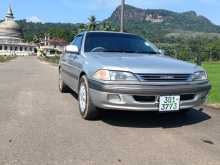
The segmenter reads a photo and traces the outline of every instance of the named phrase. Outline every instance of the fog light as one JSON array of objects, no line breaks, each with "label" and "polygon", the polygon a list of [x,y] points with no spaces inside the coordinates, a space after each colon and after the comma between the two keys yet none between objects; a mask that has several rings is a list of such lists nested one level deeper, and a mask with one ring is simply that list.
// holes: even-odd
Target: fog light
[{"label": "fog light", "polygon": [[199,111],[203,111],[203,107],[201,106],[198,106],[196,107],[193,108]]},{"label": "fog light", "polygon": [[119,94],[108,94],[108,96],[107,97],[109,102],[116,103],[122,103],[122,100]]}]

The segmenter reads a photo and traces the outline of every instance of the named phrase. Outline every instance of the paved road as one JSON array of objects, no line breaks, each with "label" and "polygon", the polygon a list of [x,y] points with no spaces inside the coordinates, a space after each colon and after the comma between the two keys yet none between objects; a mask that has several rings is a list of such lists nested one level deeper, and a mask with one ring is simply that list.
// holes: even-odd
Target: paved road
[{"label": "paved road", "polygon": [[176,115],[144,113],[118,112],[105,112],[103,119],[99,121],[88,122],[81,119],[77,107],[77,101],[72,94],[60,94],[57,89],[57,68],[48,64],[43,63],[33,57],[23,57],[5,64],[0,64],[0,165],[94,165],[148,165],[161,165],[219,165],[220,163],[220,111],[205,108],[205,112],[192,111],[185,117]]}]

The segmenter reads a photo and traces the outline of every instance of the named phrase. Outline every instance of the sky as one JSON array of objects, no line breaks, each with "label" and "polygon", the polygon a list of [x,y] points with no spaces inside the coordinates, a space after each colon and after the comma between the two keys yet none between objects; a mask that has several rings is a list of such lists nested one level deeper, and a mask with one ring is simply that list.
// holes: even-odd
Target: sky
[{"label": "sky", "polygon": [[[39,21],[44,22],[57,22],[80,23],[86,23],[90,15],[95,15],[99,21],[108,18],[117,6],[120,5],[120,0],[0,0],[0,19],[3,19],[7,10],[9,4],[11,3],[16,19],[26,19],[30,21],[37,22]],[[220,25],[220,0],[126,0],[126,3],[138,7],[147,9],[166,9],[178,12],[182,12],[192,10],[196,11],[200,15],[202,15],[210,19],[214,24]]]}]

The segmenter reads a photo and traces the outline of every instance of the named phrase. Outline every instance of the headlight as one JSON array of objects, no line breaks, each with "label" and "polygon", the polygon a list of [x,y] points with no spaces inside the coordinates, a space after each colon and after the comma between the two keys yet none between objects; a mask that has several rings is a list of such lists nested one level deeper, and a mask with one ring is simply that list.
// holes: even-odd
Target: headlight
[{"label": "headlight", "polygon": [[137,79],[132,73],[120,71],[116,71],[102,70],[98,70],[93,77],[98,80],[109,81],[137,81]]},{"label": "headlight", "polygon": [[207,80],[208,78],[207,73],[204,71],[198,71],[200,72],[195,72],[193,75],[193,79],[192,77],[193,81],[198,81]]}]

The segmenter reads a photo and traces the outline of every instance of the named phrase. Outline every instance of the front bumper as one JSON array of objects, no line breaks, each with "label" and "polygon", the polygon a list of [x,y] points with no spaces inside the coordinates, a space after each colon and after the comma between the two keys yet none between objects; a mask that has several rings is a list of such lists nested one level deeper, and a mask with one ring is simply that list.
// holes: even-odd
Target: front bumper
[{"label": "front bumper", "polygon": [[[186,109],[201,106],[206,100],[211,87],[210,83],[208,82],[193,84],[177,85],[171,84],[173,85],[145,85],[147,84],[133,85],[112,84],[110,85],[95,81],[90,81],[90,93],[92,101],[94,105],[100,108],[107,109],[121,110],[136,111],[159,111],[159,100],[160,96],[179,95],[181,96],[180,109]],[[142,99],[143,98],[147,98],[146,100]]]}]

